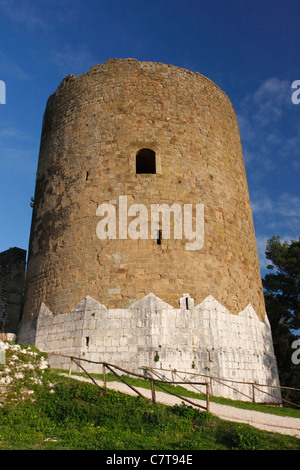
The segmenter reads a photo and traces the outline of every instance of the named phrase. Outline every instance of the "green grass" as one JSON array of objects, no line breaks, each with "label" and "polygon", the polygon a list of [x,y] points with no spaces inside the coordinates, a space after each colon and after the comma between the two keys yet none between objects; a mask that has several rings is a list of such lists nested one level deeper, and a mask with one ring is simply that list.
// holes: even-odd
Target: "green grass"
[{"label": "green grass", "polygon": [[[211,396],[209,401],[217,403],[244,409],[256,411],[283,416],[296,418],[300,418],[300,408],[293,408],[277,406],[272,406],[238,400],[233,400],[220,397]],[[187,389],[181,386],[176,386],[169,384],[163,384],[164,388],[178,395],[192,399],[199,399],[205,401],[207,396],[203,393],[198,393]],[[145,379],[122,375],[126,382],[134,386],[149,389],[151,388],[150,381]],[[110,373],[106,374],[106,381],[120,381],[114,374]],[[90,374],[94,379],[103,381],[103,375],[92,373]],[[84,372],[72,372],[73,377],[79,376],[88,377]],[[57,373],[67,373],[66,370],[57,369]],[[157,386],[156,391],[161,391]]]},{"label": "green grass", "polygon": [[[183,404],[171,407],[157,403],[153,404],[142,398],[102,389],[93,384],[62,376],[49,368],[41,367],[44,363],[43,355],[32,348],[28,348],[27,353],[24,348],[19,351],[7,350],[7,364],[0,366],[0,377],[2,381],[0,399],[0,450],[151,450],[168,451],[219,450],[300,450],[300,440],[292,437],[258,430],[250,426],[221,420],[210,413],[204,412]],[[9,375],[14,378],[3,388],[4,380]],[[107,380],[116,379],[108,373]],[[15,379],[17,373],[19,378]]]},{"label": "green grass", "polygon": [[260,431],[247,425],[225,422],[206,412],[201,412],[184,404],[171,407],[159,404],[153,404],[139,397],[134,397],[109,390],[101,395],[98,387],[92,384],[61,377],[48,372],[46,381],[55,382],[54,393],[49,393],[49,386],[36,386],[34,399],[27,398],[16,403],[12,402],[0,408],[0,449],[19,450],[23,449],[98,450],[156,450],[229,450],[300,449],[300,441],[296,438]]}]

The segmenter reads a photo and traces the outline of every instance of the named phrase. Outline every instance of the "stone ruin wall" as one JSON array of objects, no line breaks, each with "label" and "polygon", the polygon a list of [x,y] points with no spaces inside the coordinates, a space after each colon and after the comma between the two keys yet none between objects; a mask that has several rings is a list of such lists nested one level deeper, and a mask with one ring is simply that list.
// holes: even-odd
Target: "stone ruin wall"
[{"label": "stone ruin wall", "polygon": [[[109,308],[124,308],[151,292],[175,308],[182,293],[188,291],[198,304],[210,294],[235,315],[251,302],[260,319],[264,320],[265,312],[252,216],[237,120],[229,99],[213,82],[199,74],[168,65],[129,60],[110,60],[104,64],[92,67],[90,71],[78,77],[68,76],[48,100],[44,118],[36,185],[28,264],[28,284],[24,315],[25,322],[29,321],[43,301],[56,314],[68,311],[88,294]],[[159,247],[154,239],[99,240],[96,234],[98,206],[106,201],[118,204],[119,196],[127,196],[128,205],[142,203],[150,210],[150,204],[204,204],[205,239],[203,248],[197,252],[185,250],[186,240],[163,240]],[[136,153],[142,148],[149,148],[156,152],[157,174],[136,174],[135,163]]]},{"label": "stone ruin wall", "polygon": [[[199,74],[165,64],[114,59],[93,67],[82,76],[67,76],[48,100],[43,122],[29,250],[27,292],[19,337],[35,344],[44,351],[80,355],[125,366],[130,370],[149,365],[202,373],[209,370],[211,375],[267,383],[271,386],[279,383],[269,324],[266,316],[254,229],[237,119],[229,99],[213,82]],[[95,214],[99,205],[106,202],[118,206],[119,196],[127,196],[128,204],[144,204],[150,210],[151,204],[204,204],[204,246],[198,251],[185,250],[187,240],[163,239],[160,245],[153,239],[98,239],[96,229],[99,217]],[[142,147],[156,152],[156,174],[136,174],[136,154]],[[188,301],[199,307],[185,308],[179,300],[184,292],[189,292]],[[218,391],[215,384],[214,394],[228,394],[228,388]]]},{"label": "stone ruin wall", "polygon": [[4,334],[9,333],[16,334],[21,319],[25,277],[26,255],[26,251],[18,248],[12,248],[1,253],[0,254],[0,334],[4,335]]},{"label": "stone ruin wall", "polygon": [[[139,374],[143,374],[143,366],[156,368],[155,372],[168,379],[207,382],[207,375],[221,380],[221,384],[213,379],[211,394],[241,400],[252,400],[252,385],[234,382],[255,383],[268,386],[259,388],[264,392],[271,393],[275,397],[256,391],[255,398],[257,402],[280,402],[280,392],[276,387],[278,383],[278,371],[273,349],[271,330],[267,317],[261,322],[250,304],[237,315],[233,315],[210,295],[199,305],[194,307],[194,300],[186,293],[180,300],[180,308],[176,309],[164,302],[153,294],[149,294],[126,309],[110,309],[88,296],[76,305],[69,313],[54,315],[43,303],[32,323],[26,325],[22,332],[21,341],[34,343],[38,348],[48,353],[51,367],[69,369],[69,359],[54,355],[59,351],[62,355],[79,357],[97,362],[106,362]],[[102,365],[85,362],[81,362],[82,366],[90,372],[102,373]],[[175,370],[180,376],[173,375]],[[238,389],[241,393],[236,392],[234,388]]]}]

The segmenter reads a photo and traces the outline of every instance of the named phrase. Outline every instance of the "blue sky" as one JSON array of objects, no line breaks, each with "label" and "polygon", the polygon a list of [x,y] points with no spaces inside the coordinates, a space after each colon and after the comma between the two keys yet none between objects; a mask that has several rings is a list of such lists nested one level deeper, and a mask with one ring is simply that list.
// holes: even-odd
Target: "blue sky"
[{"label": "blue sky", "polygon": [[279,234],[282,240],[298,239],[300,234],[299,211],[300,202],[299,181],[300,157],[300,106],[292,103],[292,82],[300,79],[299,45],[300,41],[300,0],[138,0],[0,0],[0,78],[6,85],[6,104],[0,104],[0,252],[14,246],[27,250],[31,223],[30,199],[34,193],[42,120],[46,102],[65,76],[71,73],[79,76],[93,65],[105,62],[109,58],[135,58],[139,60],[162,62],[197,71],[213,80],[229,97],[238,116],[262,273],[264,275],[266,262],[264,255],[267,239]]}]

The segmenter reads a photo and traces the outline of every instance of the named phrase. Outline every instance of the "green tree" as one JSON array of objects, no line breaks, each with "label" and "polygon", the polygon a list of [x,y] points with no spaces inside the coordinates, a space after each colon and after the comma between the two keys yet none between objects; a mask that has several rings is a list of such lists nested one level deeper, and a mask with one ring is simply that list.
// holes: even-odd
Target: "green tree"
[{"label": "green tree", "polygon": [[[292,357],[293,352],[292,345],[299,337],[300,321],[300,236],[298,241],[294,240],[290,242],[281,242],[279,236],[273,236],[267,243],[266,252],[266,256],[273,264],[266,266],[271,272],[265,275],[263,282],[264,291],[267,314],[271,325],[274,348],[278,366],[281,385],[288,387],[300,388],[300,364],[293,364]],[[300,405],[300,392],[295,393],[287,391],[282,393],[284,398]]]}]

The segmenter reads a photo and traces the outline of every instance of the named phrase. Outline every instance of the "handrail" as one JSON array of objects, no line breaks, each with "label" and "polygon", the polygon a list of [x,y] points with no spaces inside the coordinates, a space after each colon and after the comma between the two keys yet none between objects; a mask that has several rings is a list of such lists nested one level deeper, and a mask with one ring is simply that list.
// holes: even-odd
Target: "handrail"
[{"label": "handrail", "polygon": [[156,398],[154,385],[160,388],[166,392],[177,397],[178,398],[191,404],[194,406],[201,408],[209,412],[210,392],[210,387],[209,383],[205,382],[193,382],[193,384],[202,385],[206,385],[206,407],[199,404],[187,398],[170,391],[161,386],[160,384],[172,384],[176,385],[183,384],[187,385],[187,381],[176,382],[171,381],[167,381],[156,379],[132,372],[115,365],[101,361],[95,361],[84,358],[77,357],[60,354],[56,353],[49,352],[45,354],[64,357],[70,359],[68,376],[71,377],[72,365],[73,362],[83,370],[93,382],[96,385],[101,388],[98,384],[79,362],[79,361],[83,361],[91,363],[98,364],[103,366],[103,379],[104,389],[106,389],[106,378],[105,367],[109,370],[120,380],[127,386],[130,388],[141,397],[148,400],[145,396],[140,393],[137,389],[130,384],[126,382],[127,381],[112,369],[115,368],[130,375],[147,380],[151,381],[152,403],[156,403]]},{"label": "handrail", "polygon": [[[266,387],[274,389],[285,389],[289,390],[300,391],[300,389],[290,387],[280,386],[273,385],[239,381],[231,379],[219,378],[203,374],[184,371],[180,371],[169,369],[164,369],[145,366],[141,367],[146,371],[150,370],[153,374],[155,370],[171,372],[179,377],[179,373],[186,374],[203,377],[210,379],[212,381],[218,382],[226,387],[230,388],[243,395],[255,402],[255,396],[254,391],[255,389],[260,392],[278,399],[277,396],[266,391],[260,389],[257,387]],[[236,388],[230,386],[225,383],[225,381],[245,385],[251,385],[253,393],[251,397],[242,392]],[[281,396],[281,400],[293,406],[300,407],[300,405],[296,404],[285,399],[284,400]],[[195,382],[191,382],[185,381],[185,384],[193,385],[197,384]]]},{"label": "handrail", "polygon": [[[160,388],[162,388],[158,383],[166,383],[176,385],[191,385],[189,386],[201,385],[206,386],[206,408],[193,402],[193,405],[209,410],[209,403],[211,391],[209,382],[191,382],[184,380],[179,382],[175,381],[168,381],[156,379],[132,372],[115,365],[101,361],[94,361],[89,359],[49,352],[48,355],[56,355],[62,357],[70,358],[70,366],[69,375],[70,377],[71,364],[72,360],[95,382],[85,369],[75,361],[83,361],[102,365],[104,373],[105,375],[105,366],[120,380],[142,397],[146,398],[131,385],[126,382],[123,378],[111,368],[115,368],[125,373],[133,376],[151,381],[152,398],[152,402],[155,402],[155,396],[154,383]],[[210,384],[213,381],[219,382],[220,384],[232,389],[255,402],[255,389],[262,393],[273,397],[278,400],[277,396],[266,391],[260,389],[257,387],[266,387],[274,389],[286,389],[300,391],[300,389],[273,385],[239,381],[231,379],[220,378],[204,374],[185,371],[180,371],[169,369],[156,368],[147,366],[143,366],[142,368],[145,372],[150,371],[157,376],[160,375],[154,372],[156,370],[161,371],[167,371],[179,376],[179,373],[197,376],[204,377],[210,380]],[[245,385],[252,385],[252,397],[229,385],[223,382],[228,382]],[[285,402],[293,406],[300,407],[300,406],[281,397],[281,402]],[[185,401],[190,402],[186,397],[182,397],[166,390],[165,391],[178,397]]]}]

